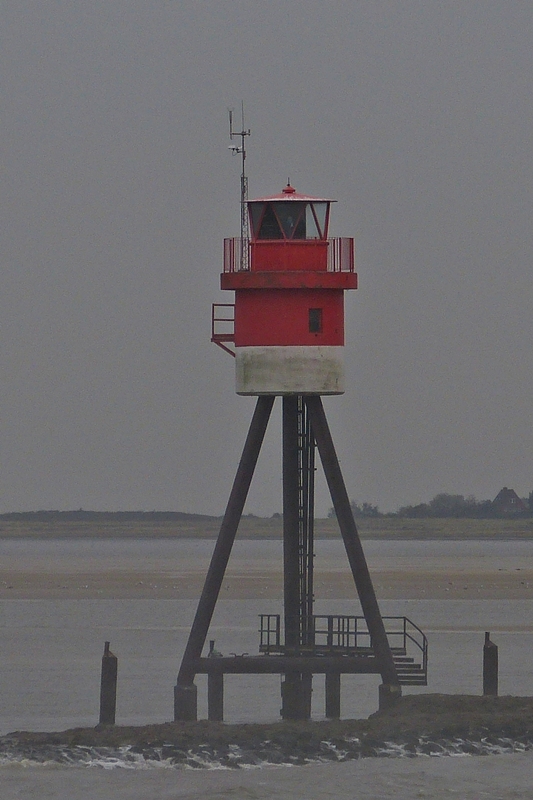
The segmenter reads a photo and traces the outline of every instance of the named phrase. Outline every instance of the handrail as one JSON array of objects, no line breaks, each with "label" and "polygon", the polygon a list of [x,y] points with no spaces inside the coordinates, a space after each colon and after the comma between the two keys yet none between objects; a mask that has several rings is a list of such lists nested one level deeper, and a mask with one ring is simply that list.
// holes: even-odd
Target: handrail
[{"label": "handrail", "polygon": [[[408,640],[412,642],[422,653],[422,667],[425,673],[427,671],[428,657],[428,642],[426,636],[419,626],[407,617],[397,616],[392,616],[388,617],[383,617],[384,620],[403,620],[403,629],[402,634],[405,643]],[[421,641],[418,641],[407,629],[407,623],[419,634]]]},{"label": "handrail", "polygon": [[[250,263],[249,254],[250,243],[248,239],[243,239],[238,237],[224,238],[224,273],[232,273],[241,271],[243,263],[248,264],[248,272]],[[246,260],[242,259],[243,247],[248,247],[248,257]]]},{"label": "handrail", "polygon": [[355,243],[353,238],[349,237],[337,237],[328,239],[328,253],[327,268],[328,272],[354,272],[355,266]]},{"label": "handrail", "polygon": [[[327,239],[327,272],[354,272],[355,266],[355,243],[352,237],[336,237]],[[250,264],[250,248],[251,244],[248,240],[237,237],[224,239],[224,264],[223,269],[224,273],[233,273],[242,271],[242,263]],[[323,240],[280,240],[279,244],[288,247],[302,245],[311,246],[316,242],[323,242]],[[243,247],[248,247],[248,258],[244,262],[242,258]],[[268,240],[262,240],[266,245]]]},{"label": "handrail", "polygon": [[[352,652],[372,649],[371,636],[364,616],[344,615],[313,615],[311,630],[311,647],[324,653],[337,651]],[[408,641],[422,654],[422,671],[427,675],[428,657],[428,643],[426,635],[413,621],[404,616],[388,616],[383,618],[386,635],[392,640],[391,645],[392,649],[406,654]],[[260,651],[265,653],[278,652],[284,648],[281,642],[281,619],[279,614],[260,614]],[[389,623],[402,622],[398,629]],[[400,636],[400,643],[395,648],[394,641]],[[320,628],[321,620],[326,622],[325,627]]]},{"label": "handrail", "polygon": [[235,352],[228,347],[225,343],[235,343],[235,337],[234,327],[235,317],[235,304],[227,303],[212,303],[211,326],[211,341],[216,344],[231,355],[235,357]]}]

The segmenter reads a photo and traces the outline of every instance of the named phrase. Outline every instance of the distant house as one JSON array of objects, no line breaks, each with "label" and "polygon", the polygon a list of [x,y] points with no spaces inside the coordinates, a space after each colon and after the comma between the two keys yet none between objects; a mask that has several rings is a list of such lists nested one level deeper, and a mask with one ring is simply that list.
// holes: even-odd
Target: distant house
[{"label": "distant house", "polygon": [[492,502],[492,509],[497,514],[509,515],[522,513],[528,510],[523,500],[519,498],[515,491],[504,486]]}]

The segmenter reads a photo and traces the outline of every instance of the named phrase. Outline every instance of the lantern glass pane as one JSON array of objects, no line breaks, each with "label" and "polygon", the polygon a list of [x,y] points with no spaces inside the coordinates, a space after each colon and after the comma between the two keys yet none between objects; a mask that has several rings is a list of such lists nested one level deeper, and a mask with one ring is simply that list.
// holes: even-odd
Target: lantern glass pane
[{"label": "lantern glass pane", "polygon": [[322,237],[321,231],[317,227],[315,217],[313,213],[312,206],[309,204],[306,209],[306,227],[307,239],[321,239]]},{"label": "lantern glass pane", "polygon": [[271,204],[267,203],[261,222],[257,238],[261,239],[272,240],[284,238],[278,219]]},{"label": "lantern glass pane", "polygon": [[327,210],[329,204],[325,202],[316,202],[312,204],[313,206],[316,217],[320,231],[320,238],[326,238],[327,232],[325,229],[326,224],[326,220]]},{"label": "lantern glass pane", "polygon": [[258,235],[261,218],[265,205],[264,203],[249,203],[249,211],[251,227],[253,236],[256,238]]},{"label": "lantern glass pane", "polygon": [[285,202],[275,203],[274,208],[281,225],[286,239],[306,239],[305,203],[295,201],[293,202]]}]

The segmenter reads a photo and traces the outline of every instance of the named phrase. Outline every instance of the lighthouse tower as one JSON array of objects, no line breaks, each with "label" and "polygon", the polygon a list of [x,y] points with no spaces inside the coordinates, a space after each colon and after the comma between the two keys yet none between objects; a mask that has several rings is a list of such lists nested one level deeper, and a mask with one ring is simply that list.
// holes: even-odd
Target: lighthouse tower
[{"label": "lighthouse tower", "polygon": [[[247,203],[251,236],[249,243],[240,239],[226,239],[221,288],[235,291],[234,334],[236,365],[236,392],[241,395],[334,395],[344,393],[344,290],[357,288],[357,276],[354,271],[354,240],[350,238],[328,238],[331,200],[299,194],[289,183],[279,195],[252,200]],[[242,259],[242,247],[249,247],[249,258]],[[218,341],[216,329],[212,339]]]},{"label": "lighthouse tower", "polygon": [[[394,625],[401,619],[401,630],[387,630],[381,615],[320,395],[335,395],[344,393],[344,291],[358,287],[354,266],[353,238],[328,238],[331,199],[298,194],[289,183],[280,194],[247,201],[244,168],[244,137],[248,134],[243,125],[241,147],[236,150],[243,155],[241,237],[225,240],[221,288],[235,292],[234,303],[214,304],[211,339],[235,357],[237,394],[257,396],[256,406],[175,684],[174,713],[176,721],[197,719],[197,674],[208,675],[208,719],[223,720],[224,677],[229,674],[281,674],[282,718],[305,719],[311,717],[313,676],[324,675],[326,717],[340,716],[341,674],[377,674],[383,679],[378,691],[380,706],[393,702],[401,693],[401,682],[425,684],[427,664],[425,637],[419,646],[424,661],[415,665],[406,650],[417,637],[409,631],[410,620],[393,616]],[[214,649],[214,639],[208,653],[203,655],[208,632],[275,399],[279,394],[282,408],[283,566],[283,613],[260,613],[259,654],[223,655]],[[363,615],[345,614],[314,614],[314,485],[316,449],[321,460]],[[251,234],[247,237],[246,210]],[[389,638],[396,643],[393,652]]]}]

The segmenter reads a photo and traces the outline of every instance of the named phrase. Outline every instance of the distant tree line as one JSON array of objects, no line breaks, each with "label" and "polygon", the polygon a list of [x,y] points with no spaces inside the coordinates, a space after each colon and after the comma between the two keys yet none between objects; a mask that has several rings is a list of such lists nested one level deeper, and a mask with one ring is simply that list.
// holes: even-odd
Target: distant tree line
[{"label": "distant tree line", "polygon": [[[354,517],[358,518],[365,517],[375,517],[390,516],[381,513],[377,505],[373,505],[369,503],[365,502],[357,504],[353,499],[350,504]],[[330,508],[328,514],[328,518],[335,518],[336,514],[334,508]]]},{"label": "distant tree line", "polygon": [[429,503],[423,503],[412,506],[401,507],[397,512],[397,516],[411,518],[421,517],[482,518],[491,518],[508,517],[512,512],[512,516],[521,517],[533,516],[533,492],[530,492],[528,497],[520,498],[522,505],[521,509],[511,512],[507,509],[503,509],[499,504],[492,500],[483,500],[479,501],[472,495],[467,496],[442,493],[437,494]]},{"label": "distant tree line", "polygon": [[[397,512],[381,513],[377,505],[365,502],[357,503],[352,500],[350,504],[355,518],[394,516],[408,518],[498,518],[511,516],[508,511],[502,511],[501,507],[492,500],[483,500],[479,501],[472,495],[467,496],[443,493],[439,493],[428,502],[400,507]],[[520,498],[523,506],[520,510],[511,512],[513,517],[533,517],[533,490],[528,497]],[[335,512],[331,507],[327,517],[335,517]]]}]

